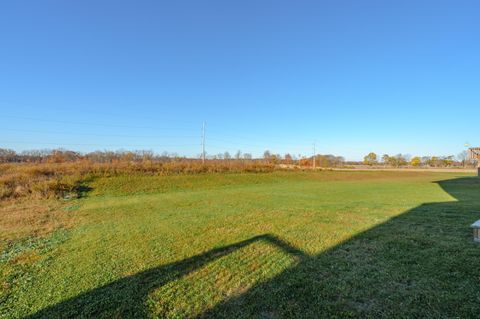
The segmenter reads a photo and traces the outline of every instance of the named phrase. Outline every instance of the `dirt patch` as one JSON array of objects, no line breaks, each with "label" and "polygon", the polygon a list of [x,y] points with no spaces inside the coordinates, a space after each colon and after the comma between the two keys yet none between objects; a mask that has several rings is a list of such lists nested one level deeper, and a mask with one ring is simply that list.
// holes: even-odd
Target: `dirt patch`
[{"label": "dirt patch", "polygon": [[66,204],[53,200],[13,200],[0,203],[0,241],[6,240],[7,241],[33,236],[45,236],[60,228],[67,228],[71,226],[73,221],[73,216],[72,212],[65,208]]}]

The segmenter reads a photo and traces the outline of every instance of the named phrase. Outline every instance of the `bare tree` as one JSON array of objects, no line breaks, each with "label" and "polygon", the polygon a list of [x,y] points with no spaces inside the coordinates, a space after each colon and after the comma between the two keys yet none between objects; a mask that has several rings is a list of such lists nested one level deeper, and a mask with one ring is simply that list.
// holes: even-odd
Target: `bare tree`
[{"label": "bare tree", "polygon": [[241,159],[242,153],[240,150],[238,150],[235,155],[235,159],[237,160]]},{"label": "bare tree", "polygon": [[466,167],[468,158],[468,152],[465,150],[463,151],[457,155],[457,159],[462,163],[463,167]]}]

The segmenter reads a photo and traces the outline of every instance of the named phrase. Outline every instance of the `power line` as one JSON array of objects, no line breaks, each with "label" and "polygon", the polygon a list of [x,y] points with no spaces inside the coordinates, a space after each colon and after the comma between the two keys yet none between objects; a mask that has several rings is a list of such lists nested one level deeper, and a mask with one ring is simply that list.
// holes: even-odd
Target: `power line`
[{"label": "power line", "polygon": [[57,145],[64,146],[62,145],[75,146],[93,146],[105,148],[112,147],[130,147],[134,148],[136,147],[143,148],[158,147],[156,148],[165,147],[187,147],[198,146],[198,144],[169,145],[165,144],[159,145],[123,145],[125,144],[119,145],[107,145],[101,144],[79,143],[67,143],[43,142],[36,142],[30,141],[32,142],[20,141],[0,141],[0,143],[19,144],[28,144],[51,145]]},{"label": "power line", "polygon": [[[261,133],[254,133],[253,135],[249,136],[246,135],[242,136],[222,132],[213,130],[209,130],[210,133],[217,134],[222,136],[229,137],[246,140],[250,140],[253,138],[257,138],[261,137],[268,138],[272,138],[280,140],[283,142],[286,139],[291,139],[291,137],[289,136],[285,136],[273,135]],[[305,140],[304,141],[306,144],[311,145],[310,143]]]},{"label": "power line", "polygon": [[[108,137],[136,138],[149,138],[153,139],[160,138],[178,139],[187,138],[193,138],[198,137],[193,135],[187,136],[153,136],[124,135],[118,134],[105,134],[87,133],[83,133],[60,131],[29,130],[27,129],[0,128],[0,131],[4,130],[9,131],[20,132],[37,133],[56,134],[76,136]],[[300,147],[302,148],[308,146],[303,144],[278,144],[274,143],[256,144],[252,144],[233,142],[225,140],[213,138],[208,138],[208,140],[217,141],[222,142],[228,144],[224,146],[214,145],[212,146],[217,148],[234,147],[244,147],[261,148],[294,147]],[[206,135],[202,130],[202,141],[200,145],[202,145],[202,154],[204,153],[204,149],[206,146]],[[85,145],[80,143],[81,144],[69,143],[72,145]],[[53,144],[58,144],[56,143],[50,143]]]},{"label": "power line", "polygon": [[[2,115],[2,117],[7,118],[19,119],[51,123],[84,125],[89,126],[95,126],[113,128],[147,129],[156,131],[163,130],[173,130],[196,131],[195,129],[183,127],[160,127],[138,126],[98,123],[78,121],[48,119],[31,117],[20,116]],[[47,133],[58,134],[79,135],[104,136],[121,137],[130,137],[130,135],[103,134],[89,133],[76,133],[70,132],[26,130],[3,128],[6,130],[17,131],[30,131],[36,133]],[[250,136],[242,136],[219,132],[216,134],[219,134],[237,139],[250,141],[254,138],[257,139],[263,137],[274,137],[273,135],[257,134]],[[278,141],[272,140],[268,141],[268,145],[272,145],[272,142],[283,145],[300,146],[305,146],[310,144],[298,144],[294,142],[291,144],[284,144],[286,137],[275,136],[279,139]],[[262,145],[256,145],[234,142],[236,145],[254,146],[265,147]],[[211,140],[216,140],[222,142],[231,143],[233,142],[214,138],[208,138]],[[174,138],[174,136],[165,136],[168,138]],[[147,136],[137,136],[141,138]],[[194,137],[192,136],[184,136],[187,137]]]},{"label": "power line", "polygon": [[277,146],[288,147],[306,147],[312,145],[310,144],[293,144],[275,143],[255,144],[245,143],[241,143],[223,140],[223,139],[212,138],[208,138],[208,140],[210,140],[220,142],[227,143],[231,145],[241,146],[252,147],[260,147],[265,148]]},{"label": "power line", "polygon": [[[36,133],[55,134],[78,136],[109,137],[136,138],[168,138],[172,139],[181,138],[192,138],[197,137],[192,135],[186,136],[177,136],[173,135],[165,136],[140,136],[121,134],[103,134],[83,132],[77,132],[41,130],[35,130],[16,128],[0,128],[0,130],[22,132]],[[189,147],[196,146],[199,144],[192,144],[172,145],[168,144],[158,145],[151,144],[147,145],[131,145],[125,144],[117,145],[113,145],[93,143],[70,143],[48,142],[28,142],[24,140],[22,141],[3,141],[3,143],[22,144],[54,145],[57,146],[91,146],[104,148],[113,147],[121,147],[151,148],[166,147]],[[12,118],[53,123],[74,124],[96,126],[122,128],[161,130],[191,130],[186,128],[167,128],[121,125],[64,120],[59,120],[40,118],[17,116],[3,115],[4,118]],[[210,140],[228,144],[223,146],[210,145],[214,149],[225,149],[237,147],[260,148],[270,149],[273,148],[285,148],[289,147],[296,148],[302,148],[308,146],[307,144],[297,144],[299,143],[285,144],[285,140],[276,143],[271,141],[262,144],[244,143],[219,139],[214,137],[207,140]],[[205,161],[206,155],[206,122],[202,122],[201,143],[202,150],[201,154],[202,160]],[[244,139],[250,141],[254,138],[258,139],[261,135],[255,135],[255,137],[251,137],[227,134],[221,134],[227,136],[233,136],[238,139]]]},{"label": "power line", "polygon": [[66,124],[84,125],[91,126],[107,127],[114,128],[125,128],[138,129],[161,130],[185,130],[194,131],[194,129],[188,128],[183,128],[163,127],[159,128],[159,127],[136,126],[108,124],[97,123],[85,122],[70,121],[60,120],[55,120],[35,118],[30,117],[16,116],[2,115],[3,118],[21,119],[26,120],[45,122],[53,123]]},{"label": "power line", "polygon": [[[97,109],[93,110],[86,107],[81,106],[77,107],[70,107],[62,105],[61,107],[55,106],[55,112],[59,109],[64,110],[75,111],[88,112],[88,114],[95,114],[112,116],[119,117],[128,117],[129,119],[133,118],[140,119],[146,119],[151,120],[153,117],[139,116],[137,111],[135,115],[123,113],[123,114],[112,112],[108,112],[98,111]],[[1,104],[8,105],[8,107],[13,107],[17,106],[28,108],[33,108],[37,109],[44,106],[22,103],[17,101],[7,100],[2,99],[0,102]],[[163,118],[160,120],[169,121],[177,121],[181,123],[186,123],[190,124],[199,123],[194,121],[188,121],[176,119],[171,119]],[[132,105],[127,106],[136,110],[142,105],[136,104]],[[147,110],[144,111],[147,112]]]},{"label": "power line", "polygon": [[60,131],[52,131],[34,130],[22,129],[4,128],[0,128],[0,130],[8,131],[27,132],[34,133],[57,134],[68,135],[79,136],[83,136],[106,137],[112,137],[135,138],[193,138],[198,137],[193,135],[187,136],[147,136],[131,135],[111,134],[107,134],[85,133],[70,132]]}]

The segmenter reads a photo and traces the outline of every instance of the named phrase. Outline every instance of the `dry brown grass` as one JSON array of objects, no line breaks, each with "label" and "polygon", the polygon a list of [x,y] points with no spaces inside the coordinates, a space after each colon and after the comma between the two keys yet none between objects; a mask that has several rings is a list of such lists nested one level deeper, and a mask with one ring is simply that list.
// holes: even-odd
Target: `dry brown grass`
[{"label": "dry brown grass", "polygon": [[0,200],[26,197],[38,199],[76,196],[81,190],[82,183],[91,178],[99,176],[111,176],[122,174],[142,173],[163,175],[232,172],[262,172],[274,170],[274,165],[258,161],[208,161],[204,164],[194,160],[186,160],[166,162],[144,161],[137,162],[125,161],[113,161],[109,163],[97,163],[86,160],[80,160],[75,162],[55,163],[32,163],[0,164]]},{"label": "dry brown grass", "polygon": [[55,230],[61,228],[69,228],[72,224],[72,215],[62,209],[62,204],[56,201],[44,200],[11,200],[3,202],[0,206],[0,241],[9,241],[32,236],[41,237],[49,234]]},{"label": "dry brown grass", "polygon": [[94,178],[121,175],[136,175],[140,174],[155,175],[195,174],[217,172],[262,172],[274,170],[274,166],[260,161],[207,161],[204,166],[200,161],[190,160],[184,160],[167,162],[149,161],[112,161],[108,163],[101,163],[84,160],[79,160],[74,162],[52,163],[20,163],[0,164],[0,245],[8,241],[29,237],[40,237],[45,236],[60,228],[69,228],[72,224],[72,214],[64,209],[65,204],[57,199],[62,198],[76,198],[86,190],[85,183]]}]

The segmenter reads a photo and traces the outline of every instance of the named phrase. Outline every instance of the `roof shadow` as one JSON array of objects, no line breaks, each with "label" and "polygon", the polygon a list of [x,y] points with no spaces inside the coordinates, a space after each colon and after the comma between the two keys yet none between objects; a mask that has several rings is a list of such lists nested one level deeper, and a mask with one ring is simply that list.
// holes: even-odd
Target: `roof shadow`
[{"label": "roof shadow", "polygon": [[150,318],[144,307],[145,301],[149,293],[162,286],[194,271],[215,260],[254,243],[262,241],[273,245],[301,260],[307,257],[303,252],[274,236],[269,234],[263,234],[237,243],[214,249],[204,253],[176,262],[157,267],[123,278],[101,287],[92,290],[42,310],[25,318],[47,318],[52,319],[59,318]]},{"label": "roof shadow", "polygon": [[458,201],[423,204],[360,234],[318,255],[308,258],[269,281],[255,286],[243,295],[227,300],[199,316],[201,318],[327,318],[338,317],[345,318],[426,318],[477,317],[480,310],[480,291],[478,287],[480,283],[480,247],[473,243],[469,225],[480,217],[480,179],[467,177],[437,182],[439,186]]},{"label": "roof shadow", "polygon": [[480,180],[476,178],[458,178],[453,180],[437,181],[438,185],[458,201],[423,204],[360,234],[318,255],[310,256],[270,234],[259,235],[238,243],[211,250],[205,253],[177,262],[150,269],[116,281],[42,310],[27,318],[146,318],[150,316],[144,307],[146,298],[151,291],[198,269],[206,264],[258,241],[265,241],[298,258],[299,262],[268,281],[257,284],[242,294],[225,300],[197,317],[202,318],[295,318],[350,317],[401,318],[475,317],[480,310],[480,292],[478,288],[480,281],[480,247],[472,243],[469,225],[480,217]]}]

